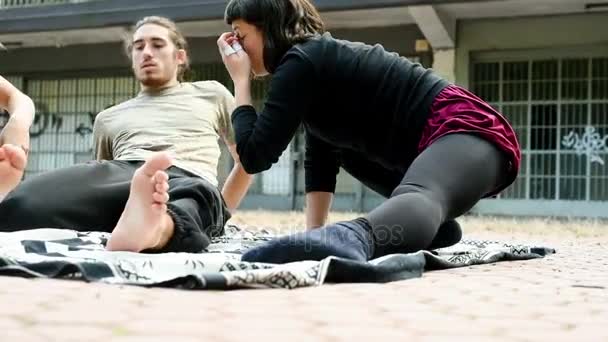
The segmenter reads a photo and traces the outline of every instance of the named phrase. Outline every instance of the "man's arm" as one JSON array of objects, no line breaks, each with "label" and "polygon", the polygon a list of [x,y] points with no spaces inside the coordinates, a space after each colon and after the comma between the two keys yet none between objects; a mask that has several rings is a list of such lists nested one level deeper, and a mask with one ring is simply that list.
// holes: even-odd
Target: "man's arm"
[{"label": "man's arm", "polygon": [[101,119],[101,114],[98,114],[94,121],[93,128],[93,137],[92,141],[93,155],[93,159],[98,161],[105,160],[113,160],[113,156],[111,139],[108,136],[107,130]]},{"label": "man's arm", "polygon": [[234,166],[231,171],[225,182],[222,190],[222,194],[230,212],[234,212],[239,206],[246,194],[253,181],[253,175],[248,174],[244,169],[241,164],[237,153],[235,144],[227,144],[229,150],[231,155],[234,160]]},{"label": "man's arm", "polygon": [[217,124],[218,132],[227,148],[234,161],[234,165],[224,184],[222,191],[222,195],[230,212],[234,212],[239,206],[253,181],[253,175],[248,174],[242,165],[238,154],[235,140],[234,129],[231,122],[231,115],[236,106],[234,97],[226,87],[217,82],[216,83],[218,94],[218,99],[219,115]]},{"label": "man's arm", "polygon": [[311,229],[318,228],[324,226],[327,220],[330,208],[332,203],[333,197],[333,193],[327,192],[316,191],[314,192],[310,192],[306,194],[306,206],[305,210],[306,214],[306,225],[307,229]]},{"label": "man's arm", "polygon": [[13,144],[19,146],[27,150],[29,149],[29,143],[30,139],[29,130],[33,122],[35,114],[35,107],[33,101],[27,96],[0,75],[0,107],[7,110],[10,116],[9,120],[0,134],[0,146],[7,144]]}]

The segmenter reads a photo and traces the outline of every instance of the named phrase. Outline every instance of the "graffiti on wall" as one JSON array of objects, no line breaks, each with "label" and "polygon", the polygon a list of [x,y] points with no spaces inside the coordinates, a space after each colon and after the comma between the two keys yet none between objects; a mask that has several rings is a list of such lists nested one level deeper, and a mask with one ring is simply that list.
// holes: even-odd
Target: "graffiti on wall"
[{"label": "graffiti on wall", "polygon": [[597,132],[595,127],[591,126],[586,126],[583,135],[578,133],[573,130],[567,135],[562,138],[562,144],[564,147],[574,149],[577,155],[585,155],[589,158],[591,163],[596,162],[604,166],[604,160],[599,154],[603,152],[608,152],[608,134],[603,137]]},{"label": "graffiti on wall", "polygon": [[[63,127],[64,119],[62,115],[57,113],[51,113],[45,104],[36,103],[36,115],[30,131],[30,137],[35,138],[39,137],[49,132],[58,132]],[[79,123],[73,132],[84,138],[85,137],[93,132],[93,126],[96,114],[92,112],[85,113],[88,117],[88,121]],[[3,110],[0,110],[0,132],[9,120],[9,113]]]}]

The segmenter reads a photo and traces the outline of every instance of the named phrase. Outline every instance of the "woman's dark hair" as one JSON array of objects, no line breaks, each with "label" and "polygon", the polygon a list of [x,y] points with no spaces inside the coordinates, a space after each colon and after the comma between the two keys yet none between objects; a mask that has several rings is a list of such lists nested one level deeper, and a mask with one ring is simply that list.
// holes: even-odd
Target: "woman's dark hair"
[{"label": "woman's dark hair", "polygon": [[324,24],[317,10],[309,0],[231,0],[226,7],[225,18],[226,23],[231,25],[233,21],[240,19],[256,27],[262,32],[264,39],[264,48],[263,55],[265,68],[269,73],[273,73],[285,53],[294,45],[305,41],[314,36],[325,33]]}]

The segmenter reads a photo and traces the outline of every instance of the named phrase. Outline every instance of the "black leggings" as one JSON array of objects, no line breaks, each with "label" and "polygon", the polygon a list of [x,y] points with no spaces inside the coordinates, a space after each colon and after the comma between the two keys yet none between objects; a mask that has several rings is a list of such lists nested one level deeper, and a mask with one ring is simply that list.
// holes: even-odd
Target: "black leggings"
[{"label": "black leggings", "polygon": [[[101,161],[76,165],[47,172],[24,181],[0,203],[0,230],[4,232],[38,228],[62,228],[80,231],[95,231],[112,232],[122,213],[130,193],[131,180],[135,171],[144,162],[118,161]],[[168,212],[174,221],[175,233],[163,251],[199,252],[209,245],[211,237],[223,235],[225,222],[230,218],[230,214],[218,189],[207,181],[176,167],[172,167],[167,170],[169,177],[169,193]]]},{"label": "black leggings", "polygon": [[474,135],[462,134],[452,134],[443,137],[432,144],[415,159],[404,176],[395,171],[388,171],[377,164],[373,164],[355,156],[344,157],[343,168],[376,192],[389,197],[386,201],[370,212],[366,217],[371,225],[374,239],[375,257],[394,253],[406,253],[425,249],[431,244],[441,225],[467,212],[479,201],[505,182],[508,175],[508,161],[506,155],[492,144]]}]

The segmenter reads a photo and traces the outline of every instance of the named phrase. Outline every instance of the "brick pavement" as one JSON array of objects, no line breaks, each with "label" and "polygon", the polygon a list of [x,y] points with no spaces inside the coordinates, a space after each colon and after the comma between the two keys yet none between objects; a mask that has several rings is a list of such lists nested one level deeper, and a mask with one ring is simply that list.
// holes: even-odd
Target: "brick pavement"
[{"label": "brick pavement", "polygon": [[553,242],[559,253],[540,260],[508,262],[424,273],[422,278],[384,284],[354,284],[332,285],[294,290],[244,290],[224,292],[155,289],[66,281],[0,277],[0,341],[115,341],[119,342],[277,340],[351,341],[356,339],[377,341],[392,340],[436,341],[457,340],[478,341],[608,341],[608,245],[604,242],[586,241]]}]

